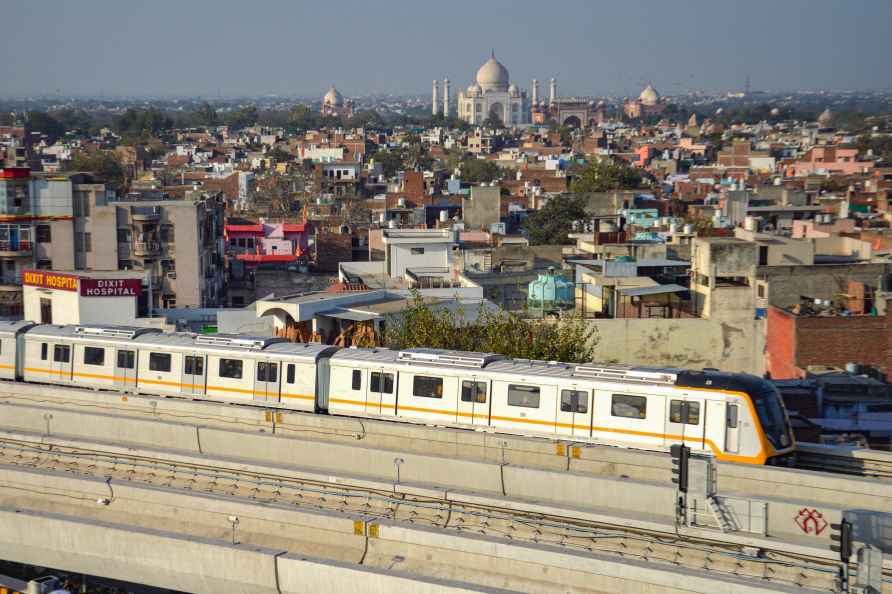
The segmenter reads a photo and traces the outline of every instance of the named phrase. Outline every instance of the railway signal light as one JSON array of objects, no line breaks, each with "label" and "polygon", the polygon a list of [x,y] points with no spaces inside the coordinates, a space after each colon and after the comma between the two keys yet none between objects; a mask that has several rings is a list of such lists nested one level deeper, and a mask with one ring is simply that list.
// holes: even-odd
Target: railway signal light
[{"label": "railway signal light", "polygon": [[670,447],[670,451],[673,466],[672,471],[673,476],[672,480],[678,487],[678,491],[685,493],[688,491],[689,477],[689,470],[690,448],[682,444],[675,444]]},{"label": "railway signal light", "polygon": [[854,536],[852,523],[845,519],[838,524],[831,524],[832,532],[830,536],[831,541],[839,544],[831,544],[830,549],[839,553],[840,561],[848,563],[853,553]]}]

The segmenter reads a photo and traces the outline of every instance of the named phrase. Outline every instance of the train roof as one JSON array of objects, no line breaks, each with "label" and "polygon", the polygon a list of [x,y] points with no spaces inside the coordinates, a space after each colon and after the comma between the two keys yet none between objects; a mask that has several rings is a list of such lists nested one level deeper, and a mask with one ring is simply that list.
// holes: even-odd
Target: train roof
[{"label": "train roof", "polygon": [[128,342],[148,334],[161,335],[161,331],[155,328],[107,325],[101,326],[75,325],[37,325],[27,330],[28,336],[53,338],[86,339],[104,340]]},{"label": "train roof", "polygon": [[35,323],[28,321],[0,321],[0,336],[15,336],[21,332],[35,326]]}]

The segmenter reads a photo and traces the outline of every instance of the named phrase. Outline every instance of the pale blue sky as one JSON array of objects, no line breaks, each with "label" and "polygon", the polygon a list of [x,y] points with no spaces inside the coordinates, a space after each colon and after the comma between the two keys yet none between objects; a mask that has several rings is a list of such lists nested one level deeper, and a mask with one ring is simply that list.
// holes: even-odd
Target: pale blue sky
[{"label": "pale blue sky", "polygon": [[574,0],[540,1],[513,0],[342,0],[309,2],[290,0],[3,0],[0,7],[3,22],[0,96],[46,93],[153,95],[257,95],[269,93],[317,96],[333,83],[346,94],[388,93],[429,93],[432,78],[450,77],[454,89],[467,85],[492,48],[521,88],[529,88],[531,78],[558,77],[560,94],[598,95],[636,93],[646,80],[668,94],[694,89],[721,90],[742,87],[748,73],[754,89],[889,88],[892,84],[888,35],[892,17],[892,0]]}]

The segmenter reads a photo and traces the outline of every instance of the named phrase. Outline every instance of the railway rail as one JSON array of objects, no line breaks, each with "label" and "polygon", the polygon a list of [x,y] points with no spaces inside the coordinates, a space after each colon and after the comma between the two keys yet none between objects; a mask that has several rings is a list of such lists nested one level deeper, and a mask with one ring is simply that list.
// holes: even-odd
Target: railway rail
[{"label": "railway rail", "polygon": [[287,477],[247,470],[241,470],[69,446],[54,445],[0,437],[0,464],[41,470],[144,484],[170,489],[227,496],[264,504],[287,505],[359,515],[465,533],[504,538],[511,541],[553,545],[577,550],[612,554],[662,564],[681,566],[783,584],[834,591],[838,573],[837,565],[826,560],[762,549],[754,553],[736,545],[671,533],[646,532],[621,526],[596,523],[560,516],[546,515],[452,500],[436,499],[404,493],[394,489],[371,488]]},{"label": "railway rail", "polygon": [[854,448],[837,447],[814,444],[800,443],[798,448],[795,465],[798,469],[850,475],[866,478],[892,480],[892,452],[887,452]]}]

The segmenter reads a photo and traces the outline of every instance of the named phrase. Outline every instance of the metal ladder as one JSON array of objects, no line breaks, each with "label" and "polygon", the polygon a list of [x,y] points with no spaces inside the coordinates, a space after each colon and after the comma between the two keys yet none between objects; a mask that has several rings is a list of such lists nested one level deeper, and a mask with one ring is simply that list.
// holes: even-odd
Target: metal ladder
[{"label": "metal ladder", "polygon": [[723,504],[716,496],[713,495],[706,498],[706,502],[714,519],[723,533],[736,531],[737,529],[734,521]]}]

